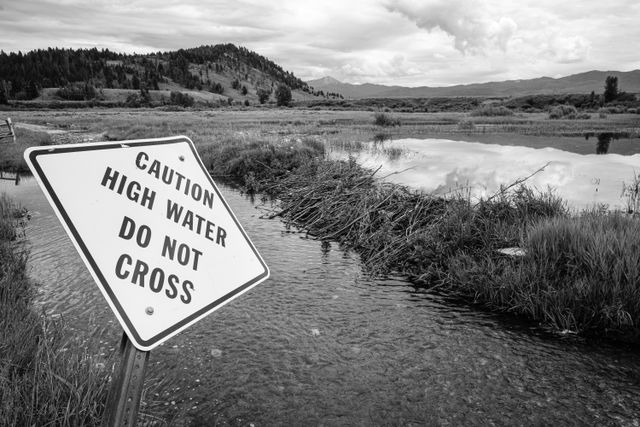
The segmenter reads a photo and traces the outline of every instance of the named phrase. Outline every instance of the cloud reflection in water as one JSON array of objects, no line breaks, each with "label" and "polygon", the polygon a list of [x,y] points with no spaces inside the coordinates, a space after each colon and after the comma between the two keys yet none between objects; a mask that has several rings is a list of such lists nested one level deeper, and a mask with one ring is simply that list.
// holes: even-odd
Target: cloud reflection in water
[{"label": "cloud reflection in water", "polygon": [[583,155],[552,148],[537,149],[518,146],[508,146],[437,139],[403,139],[386,143],[390,146],[402,148],[403,155],[390,160],[384,150],[376,149],[360,152],[356,157],[359,163],[372,168],[382,167],[377,176],[384,176],[394,172],[403,171],[386,178],[390,181],[439,194],[455,191],[470,191],[473,198],[486,197],[498,191],[501,185],[508,185],[535,172],[546,164],[546,168],[527,180],[526,184],[539,190],[546,190],[549,186],[573,208],[581,209],[597,204],[607,204],[612,208],[625,208],[625,203],[621,196],[623,182],[631,183],[636,172],[640,171],[640,154],[625,156],[616,154],[600,155],[593,154]]}]

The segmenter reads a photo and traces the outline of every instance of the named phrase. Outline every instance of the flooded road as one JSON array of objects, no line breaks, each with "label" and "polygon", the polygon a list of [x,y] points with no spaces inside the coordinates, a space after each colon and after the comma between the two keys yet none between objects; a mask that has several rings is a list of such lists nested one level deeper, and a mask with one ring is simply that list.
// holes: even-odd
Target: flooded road
[{"label": "flooded road", "polygon": [[[480,312],[417,290],[401,279],[371,280],[362,273],[358,257],[334,244],[326,245],[285,228],[279,221],[260,219],[261,211],[237,191],[223,185],[220,189],[271,270],[271,279],[151,351],[145,404],[140,411],[169,418],[172,425],[211,425],[215,423],[239,425],[636,425],[640,424],[640,361],[635,350],[543,334],[511,318]],[[32,217],[25,230],[31,251],[30,274],[39,284],[39,302],[49,315],[62,315],[70,325],[69,333],[96,337],[93,352],[107,356],[118,347],[121,329],[34,180],[25,178],[18,186],[2,180],[0,191],[4,191],[30,210]]]}]

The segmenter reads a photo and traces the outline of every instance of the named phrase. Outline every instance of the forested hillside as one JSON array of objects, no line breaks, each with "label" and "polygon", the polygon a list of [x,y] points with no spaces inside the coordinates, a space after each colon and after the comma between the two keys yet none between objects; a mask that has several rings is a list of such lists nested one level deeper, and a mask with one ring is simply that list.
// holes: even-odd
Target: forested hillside
[{"label": "forested hillside", "polygon": [[337,96],[318,91],[270,60],[243,47],[238,47],[232,44],[219,44],[175,51],[146,54],[122,54],[103,49],[64,49],[52,48],[37,50],[26,53],[10,53],[0,52],[0,103],[5,103],[9,100],[27,100],[37,98],[44,88],[62,88],[56,92],[62,99],[75,100],[85,100],[95,98],[100,89],[129,89],[147,91],[165,88],[204,91],[222,95],[231,92],[240,97],[252,94],[262,102],[280,85],[317,97]]}]

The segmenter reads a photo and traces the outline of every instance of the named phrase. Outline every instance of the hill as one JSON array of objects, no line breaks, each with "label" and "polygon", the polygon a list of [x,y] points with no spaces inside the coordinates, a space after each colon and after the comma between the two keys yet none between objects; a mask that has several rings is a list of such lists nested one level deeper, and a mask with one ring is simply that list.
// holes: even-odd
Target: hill
[{"label": "hill", "polygon": [[355,84],[343,83],[331,77],[325,77],[307,82],[309,86],[317,90],[339,93],[346,98],[354,99],[373,98],[418,98],[441,97],[513,97],[530,95],[551,94],[588,94],[593,91],[597,93],[602,93],[606,76],[618,76],[618,86],[621,91],[633,93],[640,93],[640,69],[628,72],[610,71],[591,71],[559,78],[544,77],[525,80],[515,80],[443,87],[430,87],[426,86],[418,87],[389,86],[372,84]]},{"label": "hill", "polygon": [[174,51],[145,54],[122,54],[103,49],[66,49],[50,48],[21,53],[10,53],[0,52],[0,101],[38,99],[42,100],[61,99],[76,101],[93,99],[115,101],[137,92],[150,94],[146,99],[153,99],[173,91],[188,91],[199,94],[196,100],[223,102],[260,102],[260,94],[272,94],[279,85],[286,85],[291,89],[294,101],[329,97],[322,92],[314,90],[306,83],[270,60],[245,48],[229,44],[218,44]]}]

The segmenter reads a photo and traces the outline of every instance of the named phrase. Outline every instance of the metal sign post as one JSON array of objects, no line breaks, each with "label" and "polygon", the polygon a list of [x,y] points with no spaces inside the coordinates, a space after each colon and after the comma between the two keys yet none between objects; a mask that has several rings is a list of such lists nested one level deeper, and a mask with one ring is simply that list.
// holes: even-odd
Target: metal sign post
[{"label": "metal sign post", "polygon": [[126,333],[123,334],[120,350],[121,355],[121,359],[111,386],[103,420],[103,425],[111,427],[122,426],[135,426],[140,403],[146,368],[148,361],[150,352],[138,350],[127,337]]}]

